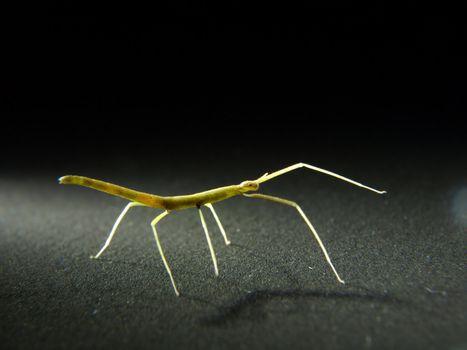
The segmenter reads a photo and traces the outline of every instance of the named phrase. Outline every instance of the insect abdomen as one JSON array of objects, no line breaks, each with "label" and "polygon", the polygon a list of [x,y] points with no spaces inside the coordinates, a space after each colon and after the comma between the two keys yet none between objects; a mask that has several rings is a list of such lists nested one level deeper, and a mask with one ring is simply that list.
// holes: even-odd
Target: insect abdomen
[{"label": "insect abdomen", "polygon": [[113,195],[117,196],[155,208],[164,208],[162,202],[162,197],[142,192],[137,191],[117,185],[94,179],[82,176],[67,175],[59,178],[59,184],[71,184],[84,186]]}]

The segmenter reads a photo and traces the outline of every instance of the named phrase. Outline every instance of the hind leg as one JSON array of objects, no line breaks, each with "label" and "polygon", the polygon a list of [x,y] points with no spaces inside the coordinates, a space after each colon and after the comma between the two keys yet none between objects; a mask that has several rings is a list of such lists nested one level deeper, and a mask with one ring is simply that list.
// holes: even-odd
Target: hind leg
[{"label": "hind leg", "polygon": [[157,246],[161,257],[167,272],[168,273],[173,287],[176,295],[179,296],[180,294],[177,288],[170,268],[166,259],[161,245],[160,242],[156,228],[157,223],[163,218],[169,214],[169,213],[170,212],[166,211],[159,215],[151,222],[151,226],[153,230]]},{"label": "hind leg", "polygon": [[115,222],[111,231],[104,245],[98,253],[94,256],[90,256],[90,258],[95,259],[99,258],[99,257],[106,249],[109,245],[118,227],[124,216],[125,216],[129,209],[135,206],[145,206],[142,204],[134,202],[129,202],[125,207]]}]

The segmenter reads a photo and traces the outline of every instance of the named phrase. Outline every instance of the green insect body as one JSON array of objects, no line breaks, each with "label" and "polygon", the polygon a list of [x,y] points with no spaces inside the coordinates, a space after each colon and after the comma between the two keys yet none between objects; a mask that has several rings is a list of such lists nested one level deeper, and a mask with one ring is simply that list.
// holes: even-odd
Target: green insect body
[{"label": "green insect body", "polygon": [[97,254],[90,257],[97,259],[109,245],[120,223],[130,208],[137,206],[145,206],[157,209],[164,209],[163,213],[159,214],[151,223],[157,246],[163,262],[177,296],[180,295],[168,263],[163,251],[156,228],[157,223],[172,211],[190,208],[197,208],[209,248],[216,277],[219,273],[216,257],[201,207],[205,206],[209,208],[224,238],[225,244],[229,245],[230,241],[212,204],[236,196],[242,195],[249,198],[257,198],[275,202],[295,208],[306,223],[320,247],[327,261],[339,282],[344,283],[338,274],[318,234],[308,218],[297,203],[286,199],[257,193],[260,184],[283,174],[302,167],[323,173],[380,194],[387,193],[367,186],[327,170],[303,163],[298,163],[272,173],[267,173],[255,180],[244,181],[237,185],[225,186],[193,194],[174,196],[160,196],[134,190],[110,183],[82,176],[68,175],[59,178],[59,183],[79,185],[124,198],[130,201],[125,207],[114,224],[105,244]]}]

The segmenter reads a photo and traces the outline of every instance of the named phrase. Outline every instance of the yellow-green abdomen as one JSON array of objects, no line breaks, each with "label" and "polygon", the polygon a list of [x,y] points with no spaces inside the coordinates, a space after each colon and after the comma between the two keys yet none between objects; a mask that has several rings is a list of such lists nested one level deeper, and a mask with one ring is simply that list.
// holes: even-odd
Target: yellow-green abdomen
[{"label": "yellow-green abdomen", "polygon": [[85,186],[96,190],[127,199],[131,201],[140,203],[151,207],[164,209],[162,197],[142,192],[137,191],[117,185],[94,179],[82,176],[69,175],[59,178],[59,184],[71,184]]}]

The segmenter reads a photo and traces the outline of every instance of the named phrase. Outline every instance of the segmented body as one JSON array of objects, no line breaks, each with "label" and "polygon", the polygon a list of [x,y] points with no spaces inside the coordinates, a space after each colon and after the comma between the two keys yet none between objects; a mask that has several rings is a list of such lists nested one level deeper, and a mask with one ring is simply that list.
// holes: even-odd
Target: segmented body
[{"label": "segmented body", "polygon": [[71,184],[85,186],[103,192],[124,198],[150,207],[169,210],[177,210],[202,206],[208,203],[214,203],[242,194],[240,185],[234,185],[217,188],[194,194],[175,196],[160,196],[134,190],[121,186],[99,180],[82,176],[68,175],[59,179],[60,184]]},{"label": "segmented body", "polygon": [[107,240],[101,249],[93,258],[99,258],[109,245],[121,221],[130,208],[137,206],[146,206],[159,209],[165,209],[151,223],[158,249],[170,279],[176,295],[180,295],[168,263],[163,251],[156,228],[157,223],[165,217],[173,210],[177,210],[196,207],[199,213],[203,228],[205,232],[216,276],[219,274],[215,253],[201,207],[205,206],[210,209],[227,245],[231,244],[212,204],[239,195],[243,195],[249,198],[256,198],[274,202],[295,208],[303,219],[318,243],[327,261],[339,282],[344,283],[334,267],[321,239],[308,218],[296,202],[273,196],[257,193],[250,193],[258,191],[260,184],[281,175],[303,167],[329,175],[380,194],[386,193],[324,169],[303,163],[298,163],[271,173],[267,173],[255,180],[248,180],[236,185],[225,186],[193,194],[174,196],[160,196],[134,190],[107,182],[82,176],[69,175],[59,178],[59,184],[71,184],[85,186],[103,192],[130,200],[116,220]]}]

